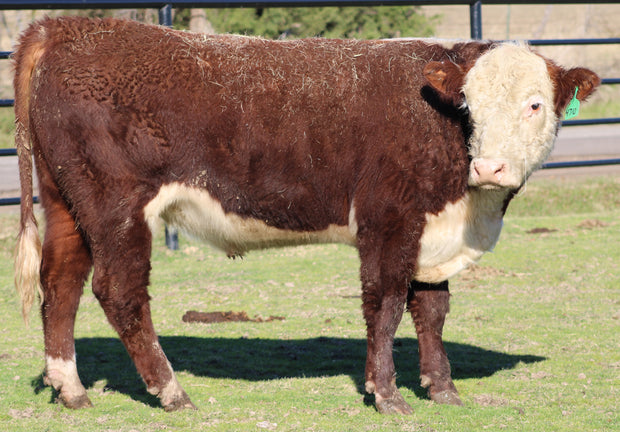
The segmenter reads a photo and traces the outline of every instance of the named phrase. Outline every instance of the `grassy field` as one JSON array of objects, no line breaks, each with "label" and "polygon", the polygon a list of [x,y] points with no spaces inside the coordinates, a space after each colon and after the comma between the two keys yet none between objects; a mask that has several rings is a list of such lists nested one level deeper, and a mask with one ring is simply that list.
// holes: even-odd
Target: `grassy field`
[{"label": "grassy field", "polygon": [[0,148],[11,148],[15,147],[14,135],[15,129],[14,121],[15,117],[14,115],[13,108],[0,108]]},{"label": "grassy field", "polygon": [[[611,431],[620,429],[620,351],[618,334],[620,321],[620,179],[609,178],[595,180],[535,182],[511,205],[499,245],[476,266],[453,280],[451,308],[444,335],[456,385],[464,402],[464,407],[440,406],[429,401],[419,383],[417,344],[410,317],[404,317],[396,342],[397,384],[416,412],[411,416],[380,416],[362,393],[366,335],[360,309],[358,259],[354,249],[337,245],[315,246],[252,252],[243,260],[227,260],[223,254],[182,238],[179,252],[167,251],[160,236],[154,246],[151,296],[154,321],[164,349],[198,410],[166,414],[147,392],[115,334],[111,330],[89,288],[85,290],[77,320],[76,338],[79,372],[95,408],[76,412],[55,404],[52,389],[42,386],[43,350],[40,318],[33,311],[30,328],[24,327],[12,281],[12,251],[17,223],[17,214],[0,213],[0,413],[2,431],[156,431],[160,430],[387,431]],[[251,317],[283,316],[283,321],[212,324],[183,323],[181,317],[187,311],[245,311]]]}]

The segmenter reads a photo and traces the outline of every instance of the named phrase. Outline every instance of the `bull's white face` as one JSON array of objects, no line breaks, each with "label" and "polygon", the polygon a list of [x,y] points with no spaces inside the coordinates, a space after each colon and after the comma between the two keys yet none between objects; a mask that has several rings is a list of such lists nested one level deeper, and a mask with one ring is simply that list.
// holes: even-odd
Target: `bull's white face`
[{"label": "bull's white face", "polygon": [[469,185],[485,188],[505,188],[516,189],[522,186],[531,173],[542,164],[551,151],[557,133],[558,119],[554,111],[554,88],[544,59],[533,53],[525,45],[505,44],[486,53],[478,59],[466,76],[463,88],[472,126],[472,134],[469,141],[471,161],[469,180]]}]

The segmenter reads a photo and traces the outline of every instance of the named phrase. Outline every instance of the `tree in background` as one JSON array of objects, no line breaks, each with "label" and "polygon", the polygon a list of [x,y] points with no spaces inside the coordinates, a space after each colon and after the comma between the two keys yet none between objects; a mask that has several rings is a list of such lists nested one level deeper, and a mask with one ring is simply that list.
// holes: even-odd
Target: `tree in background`
[{"label": "tree in background", "polygon": [[[277,8],[255,9],[238,8],[232,9],[206,9],[206,18],[217,33],[229,33],[249,35],[257,35],[272,39],[309,37],[318,36],[330,38],[346,38],[369,39],[403,37],[424,37],[432,35],[437,17],[426,17],[420,13],[418,7],[410,6],[389,6],[385,7],[331,7],[309,8]],[[176,28],[188,28],[191,15],[189,8],[176,11],[174,24]]]}]

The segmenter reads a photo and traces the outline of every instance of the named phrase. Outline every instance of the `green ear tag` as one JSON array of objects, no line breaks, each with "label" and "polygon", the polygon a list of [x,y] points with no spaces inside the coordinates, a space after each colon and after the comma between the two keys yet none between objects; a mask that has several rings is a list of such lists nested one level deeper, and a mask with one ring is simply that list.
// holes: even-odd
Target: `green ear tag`
[{"label": "green ear tag", "polygon": [[576,87],[574,96],[568,105],[565,112],[565,120],[567,120],[575,117],[578,115],[580,107],[580,102],[577,98],[578,87]]}]

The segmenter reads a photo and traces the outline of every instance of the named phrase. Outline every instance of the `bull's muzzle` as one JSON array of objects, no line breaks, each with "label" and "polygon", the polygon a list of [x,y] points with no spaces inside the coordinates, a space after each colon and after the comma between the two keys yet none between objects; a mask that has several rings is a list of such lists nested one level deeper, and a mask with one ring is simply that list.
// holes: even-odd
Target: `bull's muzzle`
[{"label": "bull's muzzle", "polygon": [[499,159],[474,158],[470,166],[469,181],[470,186],[480,187],[489,189],[500,188],[512,188],[519,187],[520,183],[516,177],[517,177],[507,161]]}]

